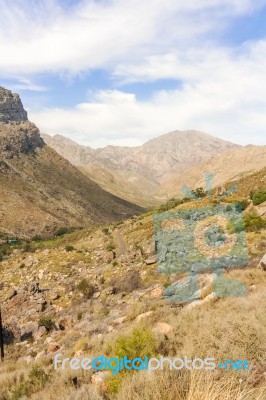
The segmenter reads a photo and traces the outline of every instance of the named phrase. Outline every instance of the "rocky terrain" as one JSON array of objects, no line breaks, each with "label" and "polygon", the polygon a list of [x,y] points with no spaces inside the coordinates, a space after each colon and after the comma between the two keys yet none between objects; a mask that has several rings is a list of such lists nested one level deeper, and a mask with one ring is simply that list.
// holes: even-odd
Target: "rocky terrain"
[{"label": "rocky terrain", "polygon": [[46,145],[41,137],[38,129],[34,124],[27,120],[27,114],[24,110],[18,95],[14,95],[9,91],[1,88],[0,93],[0,195],[1,202],[0,207],[1,222],[0,227],[0,232],[6,232],[13,236],[31,237],[37,234],[49,235],[60,227],[81,227],[89,224],[124,219],[140,212],[141,208],[114,196],[101,189],[97,184],[84,175],[76,168]]},{"label": "rocky terrain", "polygon": [[[171,133],[134,149],[123,148],[87,149],[61,138],[55,137],[63,153],[71,152],[74,163],[104,185],[112,187],[113,193],[118,190],[128,198],[139,198],[140,202],[147,202],[147,193],[164,197],[177,192],[178,197],[144,214],[142,209],[105,191],[96,183],[46,144],[35,125],[29,122],[18,97],[1,88],[2,114],[0,125],[0,303],[3,325],[4,361],[0,363],[0,400],[232,400],[264,400],[266,396],[266,313],[266,168],[264,147],[249,146],[242,148],[198,132]],[[218,362],[229,360],[248,360],[251,370],[217,368],[212,371],[183,369],[178,371],[166,369],[152,372],[122,370],[116,376],[110,371],[54,369],[54,357],[59,354],[66,358],[126,357],[213,358]],[[177,167],[196,190],[185,195],[175,188],[184,182],[175,175]],[[208,166],[217,176],[212,184],[216,187],[207,193],[201,176]]]},{"label": "rocky terrain", "polygon": [[[155,214],[137,216],[120,223],[84,229],[47,241],[38,241],[13,245],[10,255],[4,257],[0,267],[1,290],[0,295],[4,325],[6,360],[0,371],[0,398],[7,400],[24,398],[33,399],[99,399],[133,399],[139,391],[144,391],[146,398],[154,398],[149,393],[157,393],[155,398],[167,399],[164,387],[175,379],[178,386],[173,387],[172,400],[188,390],[192,398],[213,400],[213,388],[222,394],[217,399],[224,400],[225,390],[229,399],[263,400],[266,392],[265,338],[266,232],[266,223],[254,225],[250,220],[250,214],[264,210],[265,201],[255,206],[245,190],[247,185],[253,190],[264,187],[265,170],[239,180],[239,191],[227,199],[225,205],[237,200],[248,202],[244,212],[249,261],[244,267],[236,266],[225,273],[225,278],[239,280],[246,286],[247,294],[239,297],[223,297],[214,292],[213,282],[214,276],[210,271],[202,271],[199,275],[199,285],[193,299],[185,303],[175,301],[175,296],[187,281],[186,273],[159,274],[157,254],[155,247],[153,218]],[[252,364],[252,372],[237,371],[228,378],[228,372],[220,371],[208,376],[183,374],[172,376],[165,372],[151,376],[147,381],[145,373],[122,373],[115,377],[108,371],[82,373],[78,371],[55,372],[53,368],[53,356],[59,352],[69,357],[79,357],[116,356],[121,353],[121,346],[132,358],[147,354],[159,354],[166,357],[199,355],[204,357],[208,354],[219,359],[248,359]],[[197,209],[215,205],[218,198],[214,196],[211,201],[206,197],[196,201],[190,200],[170,211]],[[199,384],[205,397],[198,397]],[[186,379],[186,389],[181,385]]]}]

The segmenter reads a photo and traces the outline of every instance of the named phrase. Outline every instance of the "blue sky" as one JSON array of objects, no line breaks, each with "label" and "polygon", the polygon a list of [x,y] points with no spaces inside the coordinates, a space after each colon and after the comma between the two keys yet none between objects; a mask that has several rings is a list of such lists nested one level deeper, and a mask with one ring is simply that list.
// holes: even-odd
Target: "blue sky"
[{"label": "blue sky", "polygon": [[32,0],[0,0],[0,84],[20,94],[31,120],[35,122],[42,132],[63,134],[80,143],[96,147],[112,144],[117,145],[138,145],[151,138],[173,130],[197,129],[240,144],[265,144],[266,112],[266,0],[186,0],[150,0],[146,2],[139,0],[63,0],[42,0],[37,2]]}]

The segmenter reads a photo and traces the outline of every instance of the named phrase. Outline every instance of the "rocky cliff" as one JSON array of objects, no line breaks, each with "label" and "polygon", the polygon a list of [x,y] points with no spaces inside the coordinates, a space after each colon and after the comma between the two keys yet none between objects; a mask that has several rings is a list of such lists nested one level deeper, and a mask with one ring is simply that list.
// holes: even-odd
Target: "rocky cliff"
[{"label": "rocky cliff", "polygon": [[27,121],[27,113],[24,109],[22,103],[18,94],[14,94],[10,91],[2,87],[0,87],[0,122],[1,124],[14,123],[19,123],[23,121]]}]

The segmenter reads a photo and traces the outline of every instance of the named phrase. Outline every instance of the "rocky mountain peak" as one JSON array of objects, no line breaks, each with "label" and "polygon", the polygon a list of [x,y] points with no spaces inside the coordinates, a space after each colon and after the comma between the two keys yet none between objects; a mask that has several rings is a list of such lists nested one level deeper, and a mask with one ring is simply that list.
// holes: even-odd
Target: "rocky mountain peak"
[{"label": "rocky mountain peak", "polygon": [[0,86],[0,124],[15,123],[19,123],[23,121],[28,121],[27,113],[24,109],[20,98],[18,94],[15,94],[8,90]]},{"label": "rocky mountain peak", "polygon": [[3,158],[9,159],[21,153],[33,153],[37,147],[43,147],[44,143],[40,136],[38,128],[28,120],[27,113],[24,108],[19,95],[13,93],[10,91],[0,86],[0,153]]}]

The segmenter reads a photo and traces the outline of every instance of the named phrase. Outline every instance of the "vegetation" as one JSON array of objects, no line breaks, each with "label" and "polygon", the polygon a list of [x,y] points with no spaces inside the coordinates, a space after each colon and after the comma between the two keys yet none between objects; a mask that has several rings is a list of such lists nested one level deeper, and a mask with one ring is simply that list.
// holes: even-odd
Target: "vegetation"
[{"label": "vegetation", "polygon": [[46,374],[44,370],[38,367],[33,367],[30,372],[28,377],[29,378],[24,381],[18,384],[14,389],[11,394],[11,395],[8,400],[19,400],[26,397],[26,398],[36,392],[42,389],[48,380],[49,378],[48,374]]},{"label": "vegetation", "polygon": [[132,291],[137,289],[141,287],[142,285],[140,274],[137,270],[133,270],[131,271],[130,271],[124,276],[118,279],[114,279],[110,281],[110,284],[114,286],[116,292],[122,292],[131,293]]},{"label": "vegetation", "polygon": [[265,226],[266,228],[266,221],[260,217],[256,210],[252,210],[249,212],[244,214],[244,226],[246,231],[252,231],[264,228]]},{"label": "vegetation", "polygon": [[68,252],[74,251],[76,249],[71,245],[67,245],[66,247],[65,245],[65,250]]},{"label": "vegetation", "polygon": [[254,205],[256,206],[266,201],[266,190],[259,190],[257,191],[252,191],[250,194],[250,196],[252,200]]},{"label": "vegetation", "polygon": [[95,288],[94,285],[90,283],[87,279],[82,279],[77,286],[77,289],[88,299],[92,297],[95,292]]},{"label": "vegetation", "polygon": [[39,327],[45,327],[47,331],[51,331],[54,327],[55,326],[53,320],[51,318],[47,317],[42,317],[41,319],[40,317],[39,323]]}]

